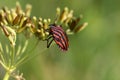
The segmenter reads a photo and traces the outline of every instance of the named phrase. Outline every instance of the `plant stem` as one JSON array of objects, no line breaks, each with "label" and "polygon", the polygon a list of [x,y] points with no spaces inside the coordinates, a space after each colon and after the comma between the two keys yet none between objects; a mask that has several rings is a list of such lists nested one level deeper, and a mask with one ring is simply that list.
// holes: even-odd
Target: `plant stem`
[{"label": "plant stem", "polygon": [[11,62],[12,67],[15,63],[15,59],[14,61],[15,57],[15,46],[12,46],[12,52],[11,59],[12,57]]},{"label": "plant stem", "polygon": [[4,80],[9,80],[10,75],[8,71],[5,73],[5,75],[3,79]]}]

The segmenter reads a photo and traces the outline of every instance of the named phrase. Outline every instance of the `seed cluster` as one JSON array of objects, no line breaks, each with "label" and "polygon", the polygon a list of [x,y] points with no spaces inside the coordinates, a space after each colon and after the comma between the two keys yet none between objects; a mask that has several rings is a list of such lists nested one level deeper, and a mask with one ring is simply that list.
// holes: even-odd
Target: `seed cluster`
[{"label": "seed cluster", "polygon": [[[2,7],[4,8],[0,9],[0,26],[4,33],[8,38],[9,39],[11,44],[14,45],[15,45],[16,38],[16,34],[20,33],[25,32],[28,34],[24,36],[30,37],[31,35],[35,35],[37,37],[41,40],[45,40],[48,37],[49,33],[47,30],[51,27],[48,26],[51,24],[51,20],[49,19],[36,18],[35,16],[31,17],[30,18],[30,14],[32,6],[28,4],[27,6],[26,4],[26,9],[24,10],[23,11],[20,5],[18,1],[15,8],[9,9],[6,7]],[[73,14],[73,10],[69,10],[66,6],[61,12],[60,8],[57,8],[56,15],[55,24],[57,24],[64,25],[66,33],[68,34],[73,33],[71,34],[78,32],[84,28],[87,24],[88,23],[84,23],[78,26],[79,20],[80,22],[81,17],[74,17]]]}]

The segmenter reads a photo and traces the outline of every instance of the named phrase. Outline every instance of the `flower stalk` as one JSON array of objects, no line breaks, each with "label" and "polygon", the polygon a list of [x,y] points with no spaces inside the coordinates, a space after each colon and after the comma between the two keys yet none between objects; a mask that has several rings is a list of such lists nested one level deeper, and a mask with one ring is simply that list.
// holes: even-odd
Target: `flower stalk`
[{"label": "flower stalk", "polygon": [[10,74],[7,72],[6,72],[4,77],[3,80],[9,80]]}]

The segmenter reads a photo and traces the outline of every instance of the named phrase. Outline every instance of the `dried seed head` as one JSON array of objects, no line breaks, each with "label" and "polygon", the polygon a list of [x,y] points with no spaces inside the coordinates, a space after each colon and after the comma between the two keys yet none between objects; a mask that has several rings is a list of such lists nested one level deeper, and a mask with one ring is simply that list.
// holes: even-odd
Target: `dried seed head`
[{"label": "dried seed head", "polygon": [[71,31],[73,31],[80,20],[79,16],[78,18],[72,18],[71,22],[68,23],[68,25]]},{"label": "dried seed head", "polygon": [[12,25],[14,25],[19,24],[19,23],[21,19],[22,15],[21,16],[20,14],[16,16],[12,23]]},{"label": "dried seed head", "polygon": [[57,8],[56,11],[56,15],[59,16],[60,14],[60,8]]},{"label": "dried seed head", "polygon": [[9,34],[9,33],[6,28],[3,24],[4,23],[0,22],[0,25],[4,33],[8,38]]},{"label": "dried seed head", "polygon": [[10,11],[6,11],[6,19],[9,24],[13,23],[12,22],[12,17]]},{"label": "dried seed head", "polygon": [[22,10],[19,2],[16,2],[16,11],[14,11],[18,14],[22,14],[23,11]]},{"label": "dried seed head", "polygon": [[25,20],[27,20],[27,17],[23,17],[22,19],[21,17],[21,20],[19,24],[19,27],[23,27],[26,23],[25,24]]},{"label": "dried seed head", "polygon": [[76,33],[83,30],[88,24],[86,21],[85,23],[84,23],[76,28],[74,31]]},{"label": "dried seed head", "polygon": [[59,21],[60,13],[60,8],[57,8],[56,11],[56,18],[54,22],[55,23],[57,23]]},{"label": "dried seed head", "polygon": [[71,10],[68,14],[66,20],[64,22],[66,25],[70,22],[73,17],[73,10]]},{"label": "dried seed head", "polygon": [[48,24],[50,24],[51,20],[49,17],[47,21],[48,21]]},{"label": "dried seed head", "polygon": [[73,35],[75,33],[69,29],[67,29],[66,32],[66,34],[71,35]]},{"label": "dried seed head", "polygon": [[10,27],[6,26],[4,26],[1,22],[0,25],[3,31],[6,36],[6,38],[7,36],[12,46],[15,46],[16,38],[16,34],[15,30]]},{"label": "dried seed head", "polygon": [[45,18],[43,21],[43,27],[45,30],[48,29],[48,22]]},{"label": "dried seed head", "polygon": [[29,4],[26,5],[25,15],[29,17],[31,12],[32,6]]},{"label": "dried seed head", "polygon": [[68,13],[68,8],[66,6],[60,15],[60,18],[59,19],[61,23],[63,23],[65,19],[66,21]]},{"label": "dried seed head", "polygon": [[37,19],[35,15],[34,17],[33,15],[32,20],[35,26],[37,26]]},{"label": "dried seed head", "polygon": [[14,18],[19,14],[16,14],[15,9],[11,9],[11,13],[12,19],[16,19]]},{"label": "dried seed head", "polygon": [[43,19],[40,17],[39,17],[38,21],[42,22]]}]

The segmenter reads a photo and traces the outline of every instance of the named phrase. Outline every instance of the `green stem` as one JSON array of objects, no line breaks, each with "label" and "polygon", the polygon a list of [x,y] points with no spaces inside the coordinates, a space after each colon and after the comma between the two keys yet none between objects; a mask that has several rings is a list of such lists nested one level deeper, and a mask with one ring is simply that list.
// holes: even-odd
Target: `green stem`
[{"label": "green stem", "polygon": [[15,56],[15,46],[12,46],[12,52],[11,59],[12,57],[11,61],[11,65],[12,65],[16,64],[14,63],[15,61],[14,62]]},{"label": "green stem", "polygon": [[3,80],[9,80],[10,75],[9,72],[6,72],[4,77]]},{"label": "green stem", "polygon": [[[31,54],[27,54],[19,60],[17,62],[15,65],[15,67],[19,66],[20,65],[24,62],[26,62],[30,59],[32,59],[28,57],[31,57],[29,55]],[[33,47],[28,53],[32,53],[36,48],[39,43],[39,39]],[[32,55],[32,57],[33,57],[33,56]]]}]

